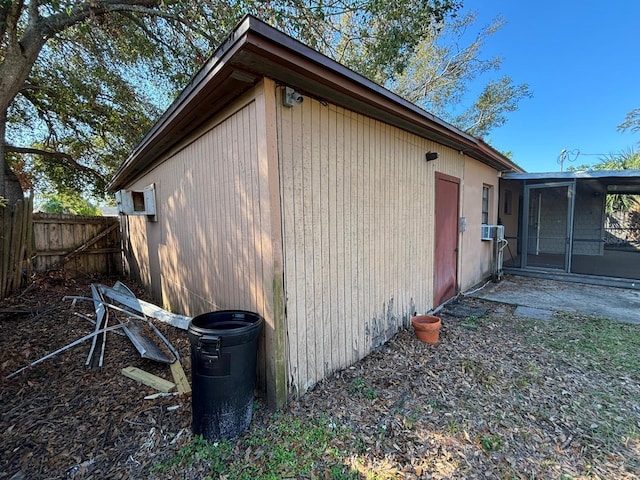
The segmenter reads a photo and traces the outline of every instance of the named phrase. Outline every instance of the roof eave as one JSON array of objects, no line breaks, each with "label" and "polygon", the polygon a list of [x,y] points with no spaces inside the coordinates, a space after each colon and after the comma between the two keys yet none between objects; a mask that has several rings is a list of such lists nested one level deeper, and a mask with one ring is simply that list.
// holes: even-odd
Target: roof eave
[{"label": "roof eave", "polygon": [[562,180],[585,179],[629,180],[636,180],[640,181],[640,170],[593,170],[591,171],[574,171],[558,172],[508,173],[504,175],[504,179],[519,180]]},{"label": "roof eave", "polygon": [[502,172],[510,171],[523,172],[521,168],[484,142],[464,132],[296,40],[253,17],[247,16],[238,25],[136,147],[114,176],[107,188],[112,191],[122,188],[149,167],[161,153],[165,153],[205,120],[197,117],[195,109],[209,118],[230,101],[241,94],[264,76],[301,90],[310,95],[378,119],[460,151]]},{"label": "roof eave", "polygon": [[148,164],[142,165],[136,169],[136,163],[143,158],[153,144],[179,117],[202,91],[210,87],[210,81],[220,74],[227,62],[242,46],[246,40],[246,35],[251,25],[249,17],[245,17],[205,63],[180,94],[144,136],[128,157],[123,163],[107,186],[107,191],[114,191],[122,187],[125,182],[130,178],[133,170],[142,171]]}]

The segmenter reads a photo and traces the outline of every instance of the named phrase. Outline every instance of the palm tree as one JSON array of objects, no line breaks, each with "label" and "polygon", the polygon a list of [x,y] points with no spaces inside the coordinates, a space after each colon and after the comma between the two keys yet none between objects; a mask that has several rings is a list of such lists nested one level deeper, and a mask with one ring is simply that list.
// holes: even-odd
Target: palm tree
[{"label": "palm tree", "polygon": [[[613,154],[603,157],[597,164],[593,166],[593,170],[640,170],[640,152],[632,148],[628,149],[618,154]],[[608,194],[606,197],[606,212],[610,215],[614,212],[628,211],[636,206],[640,206],[640,196],[627,194]]]}]

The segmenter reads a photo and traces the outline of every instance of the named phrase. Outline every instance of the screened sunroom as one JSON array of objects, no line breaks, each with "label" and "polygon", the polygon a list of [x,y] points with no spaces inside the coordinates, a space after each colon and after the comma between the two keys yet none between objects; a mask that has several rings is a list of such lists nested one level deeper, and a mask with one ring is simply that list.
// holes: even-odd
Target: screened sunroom
[{"label": "screened sunroom", "polygon": [[550,277],[631,288],[640,288],[640,170],[538,173],[505,173],[500,182],[499,222],[504,226],[504,241],[502,245],[503,270],[507,272]]}]

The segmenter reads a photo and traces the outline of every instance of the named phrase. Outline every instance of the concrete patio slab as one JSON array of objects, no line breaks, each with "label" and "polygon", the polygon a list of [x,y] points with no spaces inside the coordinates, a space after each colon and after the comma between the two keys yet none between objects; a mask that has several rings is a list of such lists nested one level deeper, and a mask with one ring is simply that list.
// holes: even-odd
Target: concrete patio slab
[{"label": "concrete patio slab", "polygon": [[516,309],[514,313],[515,316],[548,321],[551,320],[555,311],[519,305]]},{"label": "concrete patio slab", "polygon": [[521,306],[552,311],[572,312],[604,317],[619,321],[640,324],[640,291],[630,289],[592,285],[513,275],[506,275],[500,283],[489,283],[482,288],[473,290],[466,296]]}]

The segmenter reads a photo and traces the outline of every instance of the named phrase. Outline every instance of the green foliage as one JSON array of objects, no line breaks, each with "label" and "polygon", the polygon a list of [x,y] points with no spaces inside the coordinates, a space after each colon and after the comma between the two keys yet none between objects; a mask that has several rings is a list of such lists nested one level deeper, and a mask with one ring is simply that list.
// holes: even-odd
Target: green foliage
[{"label": "green foliage", "polygon": [[[334,2],[286,0],[282,2],[264,2],[259,0],[154,2],[106,2],[50,0],[38,2],[38,9],[29,9],[29,3],[4,1],[0,9],[0,76],[14,79],[0,105],[8,105],[6,138],[12,166],[23,182],[23,187],[39,191],[47,181],[60,189],[92,190],[94,196],[103,193],[105,184],[152,124],[186,84],[243,15],[252,14],[315,48],[349,64],[371,78],[389,78],[402,70],[419,42],[432,28],[460,7],[457,0],[338,0]],[[14,37],[34,56],[29,58],[13,55]],[[29,25],[37,29],[27,46],[23,37]],[[29,72],[23,83],[19,72]]]},{"label": "green foliage", "polygon": [[59,193],[57,194],[49,194],[43,196],[44,201],[40,209],[41,210],[46,213],[63,213],[77,215],[100,216],[101,214],[99,209],[88,201],[80,196],[72,194]]},{"label": "green foliage", "polygon": [[434,31],[439,29],[448,17],[455,14],[462,4],[458,0],[371,0],[364,3],[362,9],[347,9],[340,17],[338,41],[333,49],[333,57],[365,76],[383,85],[392,80],[406,69],[421,43],[432,36]]},{"label": "green foliage", "polygon": [[478,330],[482,325],[483,324],[482,319],[475,316],[471,316],[469,317],[465,317],[465,318],[461,320],[460,325],[465,328],[472,330]]},{"label": "green foliage", "polygon": [[632,132],[640,132],[640,108],[636,108],[628,113],[625,118],[625,121],[618,126],[618,131],[626,131],[628,130]]},{"label": "green foliage", "polygon": [[491,130],[501,126],[507,121],[507,114],[516,111],[520,100],[526,98],[531,98],[532,94],[527,84],[514,85],[510,77],[506,76],[496,80],[489,81],[473,105],[467,111],[455,118],[454,123],[460,128],[477,137],[485,137]]},{"label": "green foliage", "polygon": [[101,22],[88,20],[67,28],[63,34],[50,40],[43,48],[27,81],[27,87],[22,89],[9,110],[7,138],[11,145],[25,144],[34,150],[23,154],[26,158],[24,167],[34,179],[35,190],[43,190],[43,182],[50,182],[60,188],[82,190],[90,188],[94,195],[103,195],[106,181],[128,154],[161,111],[140,85],[142,80],[137,73],[142,71],[145,55],[155,55],[152,45],[140,35],[135,35],[139,30],[122,16],[105,17]]},{"label": "green foliage", "polygon": [[361,395],[369,400],[373,400],[378,397],[378,393],[373,386],[372,386],[365,380],[359,377],[355,378],[349,391],[352,394],[357,395]]},{"label": "green foliage", "polygon": [[480,443],[483,449],[487,452],[492,452],[497,451],[502,447],[503,442],[500,436],[496,435],[485,435],[480,438]]},{"label": "green foliage", "polygon": [[[459,18],[444,22],[442,28],[432,30],[431,35],[424,37],[418,45],[415,54],[408,63],[407,67],[397,79],[390,82],[390,87],[402,96],[450,122],[459,128],[477,136],[485,136],[493,129],[505,124],[507,114],[517,110],[519,102],[526,98],[530,98],[532,94],[527,84],[515,85],[510,77],[490,78],[500,70],[503,61],[500,57],[482,58],[482,49],[487,40],[501,29],[505,22],[502,18],[497,18],[488,26],[480,29],[475,36],[469,37],[478,16],[474,13],[468,13]],[[485,76],[489,76],[488,80],[474,101],[469,88]]]},{"label": "green foliage", "polygon": [[[628,149],[620,153],[609,155],[603,158],[590,169],[594,170],[640,170],[640,152],[633,149]],[[627,211],[639,205],[640,205],[640,196],[636,195],[622,194],[607,194],[606,199],[606,210],[608,214],[619,212]]]},{"label": "green foliage", "polygon": [[595,170],[640,170],[640,152],[633,149],[628,149],[620,153],[609,155],[601,159],[593,168]]},{"label": "green foliage", "polygon": [[318,472],[318,465],[324,465],[325,478],[334,479],[356,480],[359,476],[343,465],[345,460],[340,452],[330,445],[336,441],[341,441],[344,432],[334,426],[325,418],[302,420],[290,414],[282,415],[275,414],[274,421],[265,427],[254,427],[248,435],[243,438],[244,450],[250,455],[260,458],[261,462],[232,461],[233,443],[227,441],[211,443],[197,437],[178,452],[175,456],[164,462],[153,467],[154,471],[169,472],[173,469],[191,468],[197,461],[203,464],[210,470],[209,474],[214,476],[221,475],[238,480],[277,480],[283,478],[309,478],[312,472]]},{"label": "green foliage", "polygon": [[[248,0],[201,2],[186,0],[179,2],[126,2],[111,10],[101,3],[52,0],[39,3],[40,26],[44,40],[33,65],[15,63],[13,67],[30,71],[14,97],[0,100],[10,106],[7,115],[7,149],[5,157],[21,180],[23,188],[41,191],[51,184],[57,191],[87,191],[100,198],[106,183],[150,127],[242,16],[251,13],[298,39],[473,134],[482,136],[506,121],[506,115],[516,110],[519,100],[532,96],[526,84],[515,85],[509,77],[490,80],[472,105],[467,107],[469,84],[483,74],[499,70],[501,58],[481,59],[481,47],[504,23],[498,19],[478,33],[466,46],[460,47],[476,18],[472,13],[457,19],[460,0],[338,0],[334,2],[267,2]],[[29,10],[20,2],[7,2],[1,16],[16,15],[1,26],[0,58],[7,59],[10,35],[22,36],[27,26]],[[12,65],[0,64],[2,75]],[[16,24],[14,32],[4,28]]]},{"label": "green foliage", "polygon": [[185,446],[173,457],[163,463],[155,465],[152,469],[154,471],[165,471],[174,467],[189,468],[197,461],[201,461],[207,465],[213,473],[220,474],[224,472],[228,458],[231,456],[232,449],[232,445],[230,441],[211,442],[207,441],[201,436],[196,436],[190,443]]}]

